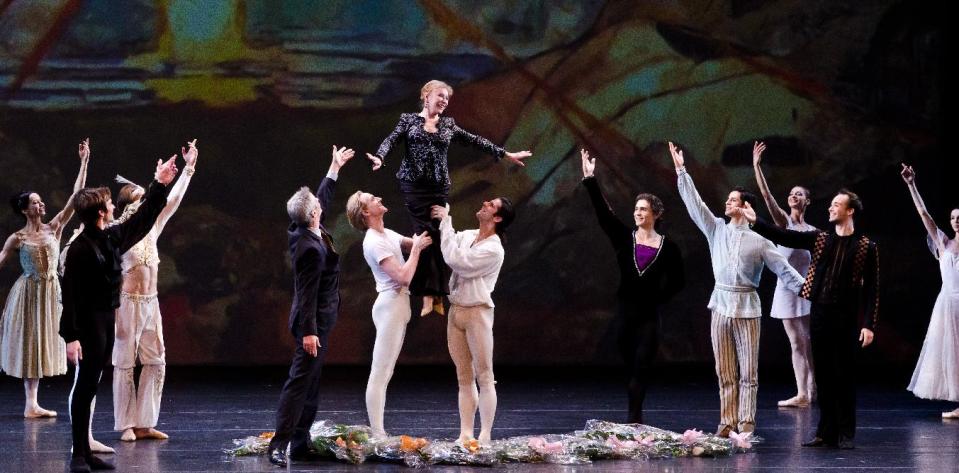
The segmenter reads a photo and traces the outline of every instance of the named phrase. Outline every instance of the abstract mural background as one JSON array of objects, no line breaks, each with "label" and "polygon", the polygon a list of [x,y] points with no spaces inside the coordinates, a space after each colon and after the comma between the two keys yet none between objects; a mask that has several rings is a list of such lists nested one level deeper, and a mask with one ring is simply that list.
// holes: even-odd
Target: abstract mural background
[{"label": "abstract mural background", "polygon": [[[705,239],[691,223],[678,197],[665,139],[684,147],[691,173],[708,204],[717,211],[734,184],[755,189],[750,153],[753,139],[769,143],[764,169],[780,201],[794,183],[810,186],[815,201],[807,216],[815,226],[826,225],[826,207],[835,190],[846,185],[863,195],[867,210],[857,222],[881,243],[882,311],[876,347],[869,350],[868,363],[908,368],[917,357],[939,283],[937,265],[925,246],[924,232],[898,175],[900,161],[915,165],[921,192],[943,229],[955,195],[942,153],[945,40],[940,9],[932,3],[897,1],[649,1],[559,0],[474,2],[465,0],[376,1],[164,0],[2,0],[0,8],[0,196],[33,188],[56,210],[64,204],[77,169],[76,142],[90,136],[93,150],[88,185],[108,184],[116,172],[144,184],[158,158],[171,156],[188,139],[199,138],[200,160],[187,198],[161,239],[160,297],[169,362],[176,364],[284,364],[293,346],[286,327],[292,281],[286,248],[285,200],[299,185],[316,185],[326,171],[332,144],[354,147],[360,155],[342,171],[328,223],[341,253],[342,310],[327,359],[335,363],[367,363],[371,357],[373,282],[360,248],[361,235],[349,227],[343,214],[346,196],[359,188],[385,197],[388,226],[407,233],[409,227],[394,176],[402,151],[395,151],[375,174],[361,155],[375,150],[402,112],[417,112],[419,86],[436,77],[456,88],[448,113],[462,126],[511,149],[535,152],[524,170],[500,163],[471,149],[454,147],[450,153],[454,226],[468,228],[483,198],[505,194],[518,203],[519,218],[508,234],[506,261],[496,291],[496,363],[522,365],[617,363],[610,333],[617,279],[613,254],[598,226],[580,182],[579,146],[599,156],[597,175],[617,213],[628,220],[633,196],[642,190],[660,195],[668,206],[664,230],[684,251],[688,287],[662,311],[661,360],[678,363],[711,363],[706,303],[713,283]],[[400,363],[448,363],[443,317],[412,320]],[[788,344],[779,322],[763,319],[762,363],[788,369]],[[3,239],[23,223],[9,208],[0,214]],[[18,270],[7,266],[0,275],[0,296],[4,297]],[[761,291],[767,310],[775,280],[767,273]]]}]

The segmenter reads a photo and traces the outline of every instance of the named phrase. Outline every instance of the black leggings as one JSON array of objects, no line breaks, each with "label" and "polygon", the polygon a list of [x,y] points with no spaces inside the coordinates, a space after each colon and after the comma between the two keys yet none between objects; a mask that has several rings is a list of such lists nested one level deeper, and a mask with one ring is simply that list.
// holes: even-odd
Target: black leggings
[{"label": "black leggings", "polygon": [[656,314],[621,313],[618,342],[621,355],[626,365],[628,376],[628,423],[643,423],[643,404],[648,387],[651,381],[651,369],[658,350],[658,319]]},{"label": "black leggings", "polygon": [[75,379],[70,398],[70,415],[74,457],[89,457],[91,453],[89,442],[91,409],[104,368],[111,361],[115,332],[115,316],[113,310],[96,312],[83,319],[84,326],[80,340],[82,358],[75,368]]}]

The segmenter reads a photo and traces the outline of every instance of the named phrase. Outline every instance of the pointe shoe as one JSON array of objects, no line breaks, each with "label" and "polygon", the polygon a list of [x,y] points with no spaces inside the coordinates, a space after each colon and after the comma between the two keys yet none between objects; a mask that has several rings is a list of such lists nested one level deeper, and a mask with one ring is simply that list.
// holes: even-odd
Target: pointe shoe
[{"label": "pointe shoe", "polygon": [[479,437],[478,436],[478,441],[481,446],[487,446],[491,445],[491,435],[487,433],[481,433]]},{"label": "pointe shoe", "polygon": [[91,437],[89,441],[90,448],[92,453],[103,454],[113,454],[116,452],[113,448],[106,445],[96,440]]},{"label": "pointe shoe", "polygon": [[809,407],[810,403],[809,398],[802,397],[797,395],[789,399],[780,401],[777,404],[778,407],[805,408]]},{"label": "pointe shoe", "polygon": [[145,439],[166,440],[170,437],[166,434],[153,428],[147,428],[143,429],[134,429],[134,433],[137,439]]},{"label": "pointe shoe", "polygon": [[121,435],[120,440],[126,442],[134,442],[137,438],[132,428],[128,428],[123,431]]},{"label": "pointe shoe", "polygon": [[944,412],[943,411],[941,415],[943,419],[959,419],[959,408],[956,409],[952,411]]},{"label": "pointe shoe", "polygon": [[25,409],[24,414],[24,418],[52,418],[57,417],[57,412],[55,411],[44,409],[38,406],[32,407],[34,408]]}]

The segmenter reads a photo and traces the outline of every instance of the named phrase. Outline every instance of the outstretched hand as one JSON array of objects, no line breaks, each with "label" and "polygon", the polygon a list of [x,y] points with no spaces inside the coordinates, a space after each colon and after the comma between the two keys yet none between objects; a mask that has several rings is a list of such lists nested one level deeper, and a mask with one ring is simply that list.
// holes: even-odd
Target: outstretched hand
[{"label": "outstretched hand", "polygon": [[155,180],[164,185],[168,185],[177,174],[178,170],[175,163],[177,157],[174,153],[165,163],[162,159],[158,159],[155,174],[154,176]]},{"label": "outstretched hand", "polygon": [[198,151],[196,147],[197,138],[191,141],[187,142],[188,148],[181,147],[181,154],[186,162],[186,166],[195,166],[198,156]]},{"label": "outstretched hand", "polygon": [[383,163],[381,158],[375,155],[366,152],[367,159],[371,160],[372,166],[372,171],[375,171],[381,168]]},{"label": "outstretched hand", "polygon": [[89,160],[90,156],[89,138],[87,138],[80,142],[78,146],[78,155],[82,162],[86,162]]},{"label": "outstretched hand", "polygon": [[583,176],[584,178],[593,177],[595,168],[595,158],[590,159],[589,152],[585,149],[580,149],[582,165]]},{"label": "outstretched hand", "polygon": [[867,328],[862,328],[860,334],[859,339],[862,343],[862,347],[864,348],[868,346],[873,342],[874,336],[873,331]]},{"label": "outstretched hand", "polygon": [[766,146],[763,142],[755,141],[753,149],[753,165],[757,166],[761,163],[762,154],[766,148]]},{"label": "outstretched hand", "polygon": [[739,209],[739,214],[745,218],[750,225],[756,222],[757,218],[755,211],[749,202],[744,202],[744,206]]},{"label": "outstretched hand", "polygon": [[526,151],[514,152],[506,152],[504,157],[509,160],[515,164],[521,167],[526,167],[522,160],[532,156],[531,150],[524,150]]},{"label": "outstretched hand", "polygon": [[673,142],[669,141],[668,144],[670,153],[676,169],[682,168],[684,165],[684,158],[682,150],[675,146]]},{"label": "outstretched hand", "polygon": [[915,177],[915,173],[912,167],[902,163],[903,169],[902,167],[901,175],[906,184],[913,184]]}]

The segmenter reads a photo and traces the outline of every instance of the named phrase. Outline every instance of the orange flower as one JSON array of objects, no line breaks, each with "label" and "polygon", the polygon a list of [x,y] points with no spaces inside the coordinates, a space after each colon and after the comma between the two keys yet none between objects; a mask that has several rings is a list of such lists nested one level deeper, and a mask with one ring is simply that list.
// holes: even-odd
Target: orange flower
[{"label": "orange flower", "polygon": [[409,436],[405,435],[401,435],[400,440],[400,450],[408,453],[415,452],[428,445],[428,441],[424,438],[413,438]]},{"label": "orange flower", "polygon": [[263,432],[259,434],[258,438],[263,439],[271,439],[275,436],[275,432]]},{"label": "orange flower", "polygon": [[335,441],[335,444],[341,448],[346,447],[346,442],[341,438],[343,437],[337,437]]},{"label": "orange flower", "polygon": [[480,447],[478,441],[475,439],[470,439],[472,440],[468,440],[464,441],[463,445],[466,449],[472,453],[474,453],[479,450]]}]

